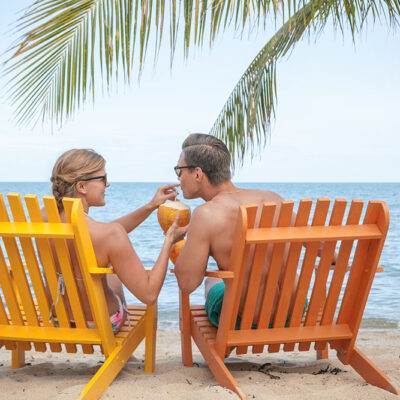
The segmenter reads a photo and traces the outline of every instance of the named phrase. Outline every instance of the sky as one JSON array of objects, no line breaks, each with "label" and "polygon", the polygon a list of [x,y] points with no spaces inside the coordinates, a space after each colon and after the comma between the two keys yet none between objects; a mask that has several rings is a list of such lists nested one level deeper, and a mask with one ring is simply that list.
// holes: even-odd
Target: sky
[{"label": "sky", "polygon": [[[234,182],[400,182],[400,176],[400,30],[390,32],[386,25],[377,23],[368,27],[353,44],[349,30],[344,37],[329,26],[321,35],[299,43],[291,54],[280,61],[277,68],[277,82],[278,100],[276,116],[267,146],[252,159],[246,157],[243,167],[235,171]],[[13,109],[5,92],[6,77],[0,76],[0,181],[48,181],[54,162],[61,153],[71,148],[93,148],[107,159],[107,172],[111,181],[152,182],[176,182],[173,168],[179,157],[182,142],[188,134],[195,132],[208,132],[238,80],[252,60],[271,36],[273,29],[241,36],[232,32],[221,35],[211,49],[207,47],[191,49],[188,59],[184,61],[182,48],[178,47],[172,69],[170,67],[168,41],[162,50],[157,65],[153,65],[151,47],[141,80],[133,79],[129,87],[121,86],[109,94],[99,91],[94,104],[88,103],[79,109],[74,116],[61,127],[51,129],[50,125],[19,128],[13,116]],[[32,2],[26,0],[3,2],[0,18],[0,74],[7,56],[5,52],[15,38],[10,32],[22,9]]]}]

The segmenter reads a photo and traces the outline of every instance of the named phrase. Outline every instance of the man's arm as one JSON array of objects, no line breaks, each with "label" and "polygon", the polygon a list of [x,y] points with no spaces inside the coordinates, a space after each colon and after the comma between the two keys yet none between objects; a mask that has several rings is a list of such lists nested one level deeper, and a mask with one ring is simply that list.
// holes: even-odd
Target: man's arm
[{"label": "man's arm", "polygon": [[204,205],[197,208],[194,212],[190,221],[187,234],[187,241],[175,264],[175,273],[181,290],[186,293],[192,293],[203,281],[210,251],[210,222],[207,210]]}]

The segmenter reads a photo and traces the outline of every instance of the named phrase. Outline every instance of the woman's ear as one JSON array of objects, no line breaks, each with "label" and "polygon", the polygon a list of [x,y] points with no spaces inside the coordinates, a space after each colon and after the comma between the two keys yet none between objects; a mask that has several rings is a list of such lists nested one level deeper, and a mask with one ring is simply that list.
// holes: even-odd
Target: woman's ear
[{"label": "woman's ear", "polygon": [[75,187],[77,192],[81,194],[86,194],[87,190],[86,189],[86,185],[81,181],[79,181],[77,182]]}]

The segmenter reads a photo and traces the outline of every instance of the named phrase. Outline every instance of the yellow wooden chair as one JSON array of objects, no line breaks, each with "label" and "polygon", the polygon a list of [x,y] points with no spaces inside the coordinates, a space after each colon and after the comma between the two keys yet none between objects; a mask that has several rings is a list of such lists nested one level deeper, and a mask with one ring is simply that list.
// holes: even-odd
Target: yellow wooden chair
[{"label": "yellow wooden chair", "polygon": [[[193,339],[218,382],[233,391],[242,399],[247,398],[223,361],[235,346],[237,354],[246,354],[251,345],[253,353],[261,353],[266,345],[269,352],[293,351],[297,343],[300,351],[309,351],[312,342],[317,353],[324,352],[327,358],[327,345],[336,350],[339,359],[345,364],[349,364],[369,383],[394,393],[399,394],[386,375],[375,366],[355,345],[361,320],[389,225],[389,213],[385,203],[374,201],[369,203],[363,222],[359,223],[364,203],[358,200],[352,201],[346,223],[342,224],[346,207],[346,200],[335,200],[328,226],[325,225],[330,203],[329,199],[318,199],[312,221],[308,224],[312,203],[309,199],[300,201],[294,228],[290,226],[293,213],[293,201],[284,201],[280,211],[278,227],[272,227],[276,204],[266,203],[263,207],[259,226],[255,227],[257,205],[242,206],[239,215],[229,264],[225,270],[207,272],[206,276],[224,278],[226,286],[218,329],[211,323],[202,305],[190,305],[189,296],[180,291],[180,324],[182,343],[182,357],[184,365],[193,367],[191,341]],[[267,277],[262,279],[267,249],[271,252]],[[330,280],[328,278],[332,260],[338,244],[338,253],[336,265]],[[262,297],[260,316],[255,318],[256,303],[260,293]],[[239,312],[240,299],[244,299],[239,329],[235,329]],[[295,294],[292,309],[289,315],[289,306],[294,286]],[[247,289],[245,283],[246,269],[250,265]],[[310,301],[303,317],[304,305],[308,296]],[[296,270],[299,274],[299,284],[295,285]],[[350,276],[345,281],[346,269],[350,269]],[[322,254],[316,258],[323,242]],[[284,262],[283,276],[279,276]],[[352,255],[351,268],[347,267]],[[304,248],[304,258],[300,254]],[[316,271],[314,280],[312,271]],[[340,295],[343,288],[344,296]]]},{"label": "yellow wooden chair", "polygon": [[[0,302],[0,345],[12,351],[12,368],[24,367],[25,361],[24,354],[26,350],[45,351],[62,352],[61,344],[65,344],[65,350],[70,353],[75,353],[79,344],[84,353],[93,353],[93,345],[100,345],[106,360],[83,390],[80,399],[98,399],[112,382],[142,340],[146,338],[145,347],[145,372],[153,372],[155,365],[155,353],[157,318],[157,306],[129,305],[129,316],[125,324],[116,335],[113,334],[101,280],[101,274],[114,273],[110,268],[98,268],[81,201],[77,199],[64,199],[63,201],[68,223],[61,223],[54,197],[43,197],[44,205],[48,220],[47,224],[43,220],[37,197],[33,195],[24,196],[30,222],[25,215],[22,201],[19,194],[8,194],[9,204],[14,222],[10,221],[3,196],[0,194],[0,263],[0,283],[2,298]],[[67,240],[73,241],[86,290],[95,327],[89,327],[84,315],[76,280],[71,265]],[[49,239],[53,241],[56,255],[61,270],[57,271]],[[73,321],[70,321],[67,310],[68,301],[73,313]],[[46,281],[48,286],[49,295],[47,294]]]}]

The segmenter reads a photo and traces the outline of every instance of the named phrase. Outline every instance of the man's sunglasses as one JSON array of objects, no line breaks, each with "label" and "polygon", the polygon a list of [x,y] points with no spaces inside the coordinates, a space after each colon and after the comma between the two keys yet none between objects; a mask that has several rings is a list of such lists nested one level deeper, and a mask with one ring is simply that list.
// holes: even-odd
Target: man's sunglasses
[{"label": "man's sunglasses", "polygon": [[186,168],[190,169],[191,168],[196,168],[196,166],[176,166],[175,165],[174,170],[178,178],[181,176],[182,172],[181,170]]},{"label": "man's sunglasses", "polygon": [[104,185],[105,184],[108,182],[107,179],[107,174],[101,176],[97,176],[85,178],[80,179],[80,181],[85,181],[98,180],[98,179],[103,181]]}]

